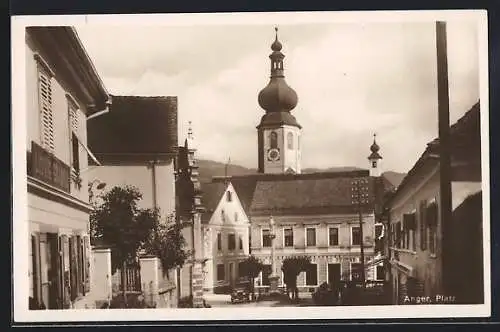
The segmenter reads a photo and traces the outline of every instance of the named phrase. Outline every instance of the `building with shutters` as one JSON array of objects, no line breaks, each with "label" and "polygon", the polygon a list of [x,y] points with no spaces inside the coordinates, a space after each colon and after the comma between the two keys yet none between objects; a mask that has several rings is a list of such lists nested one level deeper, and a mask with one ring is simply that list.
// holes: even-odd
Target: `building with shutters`
[{"label": "building with shutters", "polygon": [[29,258],[30,308],[62,309],[77,306],[90,292],[89,214],[90,208],[87,186],[89,179],[85,170],[88,166],[88,156],[95,159],[87,146],[87,117],[108,107],[110,98],[74,29],[62,27],[27,27],[26,32],[26,59],[27,173],[28,211],[30,237]]},{"label": "building with shutters", "polygon": [[[381,212],[383,194],[393,187],[381,174],[379,147],[374,139],[368,159],[369,169],[343,172],[301,173],[301,148],[302,128],[291,112],[298,104],[298,94],[285,82],[284,69],[284,56],[276,28],[276,40],[271,44],[269,84],[258,94],[258,103],[265,111],[257,127],[258,173],[254,175],[214,177],[211,184],[217,188],[213,198],[209,184],[206,202],[214,200],[213,209],[207,211],[206,219],[211,223],[222,219],[221,209],[228,204],[224,199],[227,190],[233,191],[250,222],[249,239],[249,253],[262,261],[264,270],[256,281],[258,286],[269,287],[271,272],[280,277],[278,283],[283,284],[281,262],[288,257],[305,255],[311,258],[310,268],[298,276],[298,285],[301,290],[312,290],[324,282],[338,284],[340,280],[355,280],[361,278],[361,244],[364,248],[366,277],[373,280],[384,279],[383,263],[374,263],[376,238],[381,232],[381,225],[376,226]],[[224,281],[233,280],[230,268],[233,252],[224,251],[224,244],[233,230],[233,225],[224,227],[221,233],[222,249],[219,260],[227,263],[216,266],[224,277]],[[271,271],[271,217],[274,221],[274,245],[276,271]],[[214,244],[216,232],[207,235]],[[217,248],[212,244],[209,249]]]},{"label": "building with shutters", "polygon": [[[429,298],[432,303],[483,303],[483,234],[482,227],[480,110],[478,101],[466,114],[450,127],[451,142],[452,192],[452,234],[444,234],[440,214],[439,147],[439,138],[430,142],[421,156],[403,180],[397,190],[386,203],[387,217],[386,252],[390,267],[387,271],[387,278],[392,288],[392,300],[394,304],[413,303],[412,298]],[[444,247],[443,240],[446,236],[449,248]],[[435,296],[450,296],[446,301]]]}]

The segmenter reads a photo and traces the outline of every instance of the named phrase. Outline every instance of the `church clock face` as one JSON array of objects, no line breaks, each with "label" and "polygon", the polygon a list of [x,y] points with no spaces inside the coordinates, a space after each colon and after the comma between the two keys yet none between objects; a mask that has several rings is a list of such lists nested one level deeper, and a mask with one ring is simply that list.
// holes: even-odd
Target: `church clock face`
[{"label": "church clock face", "polygon": [[280,158],[280,153],[278,149],[276,148],[272,148],[267,151],[268,160],[273,161],[278,161]]}]

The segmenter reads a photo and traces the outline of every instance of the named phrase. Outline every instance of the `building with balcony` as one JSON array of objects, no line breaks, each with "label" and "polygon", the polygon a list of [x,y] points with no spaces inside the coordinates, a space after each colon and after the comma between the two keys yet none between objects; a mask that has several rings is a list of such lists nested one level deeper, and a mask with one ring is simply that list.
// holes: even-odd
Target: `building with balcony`
[{"label": "building with balcony", "polygon": [[236,191],[230,181],[207,184],[203,188],[203,196],[202,196],[205,212],[202,216],[203,228],[203,252],[206,260],[204,278],[204,288],[209,292],[218,292],[233,286],[238,283],[240,279],[246,277],[241,273],[240,263],[248,257],[249,253],[249,235],[250,227],[249,220]]},{"label": "building with balcony", "polygon": [[[479,101],[466,114],[450,127],[451,143],[451,160],[452,218],[449,233],[444,234],[440,208],[439,138],[430,142],[421,156],[409,172],[393,195],[386,203],[387,215],[386,254],[391,267],[387,272],[387,279],[392,287],[392,300],[394,304],[412,303],[411,298],[427,298],[436,303],[483,303],[483,243],[481,161],[480,118]],[[447,237],[446,248],[443,241],[443,237]]]},{"label": "building with balcony", "polygon": [[62,27],[27,27],[26,32],[26,62],[27,170],[28,213],[30,235],[29,258],[30,308],[64,309],[77,306],[90,291],[89,213],[90,209],[87,187],[89,176],[84,171],[88,166],[88,157],[95,159],[87,146],[87,117],[108,107],[110,98],[83,46],[74,28]]},{"label": "building with balcony", "polygon": [[[128,185],[136,187],[142,193],[142,198],[138,203],[141,208],[157,208],[160,212],[161,220],[175,222],[176,218],[176,191],[175,166],[178,150],[177,113],[177,97],[173,96],[146,97],[140,96],[112,96],[113,102],[108,113],[99,116],[88,121],[88,143],[101,165],[92,163],[86,171],[88,177],[91,183],[100,182],[107,185],[97,193],[95,186],[90,189],[97,204],[100,195],[116,186],[122,187]],[[160,302],[157,306],[175,306],[177,302],[177,294],[175,290],[177,282],[175,271],[163,271],[158,288]],[[122,287],[119,270],[113,274],[112,283],[116,291]]]}]

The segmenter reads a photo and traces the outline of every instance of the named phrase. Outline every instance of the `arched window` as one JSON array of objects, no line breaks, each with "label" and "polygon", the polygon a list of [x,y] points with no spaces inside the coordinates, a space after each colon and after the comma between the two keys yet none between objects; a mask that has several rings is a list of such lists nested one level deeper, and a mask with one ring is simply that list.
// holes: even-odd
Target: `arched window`
[{"label": "arched window", "polygon": [[290,132],[287,135],[287,143],[288,149],[292,149],[294,148],[293,145],[294,145],[293,142],[293,134],[294,133]]},{"label": "arched window", "polygon": [[270,133],[270,148],[277,148],[278,146],[278,144],[277,139],[278,141],[277,133],[274,131]]},{"label": "arched window", "polygon": [[232,200],[232,193],[229,191],[227,191],[226,195],[228,203],[229,202],[233,201]]}]

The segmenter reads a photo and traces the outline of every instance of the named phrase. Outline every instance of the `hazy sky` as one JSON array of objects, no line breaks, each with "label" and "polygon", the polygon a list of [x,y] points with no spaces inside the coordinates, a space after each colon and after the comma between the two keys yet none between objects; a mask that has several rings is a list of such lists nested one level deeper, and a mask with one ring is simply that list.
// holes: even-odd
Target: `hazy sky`
[{"label": "hazy sky", "polygon": [[[437,136],[437,104],[435,26],[433,22],[411,23],[350,23],[279,25],[279,36],[285,56],[285,75],[288,83],[299,95],[298,106],[291,112],[302,126],[302,167],[368,166],[367,156],[375,131],[380,146],[384,170],[407,172],[423,151],[427,142]],[[177,95],[179,99],[179,140],[183,141],[187,131],[187,121],[192,120],[199,157],[225,162],[230,155],[232,163],[257,168],[257,126],[264,112],[257,103],[258,92],[268,83],[270,46],[274,38],[273,25],[143,26],[124,25],[106,26],[87,25],[76,28],[110,94],[123,95]],[[479,99],[477,28],[475,22],[448,22],[448,42],[451,121],[455,121]]]}]

